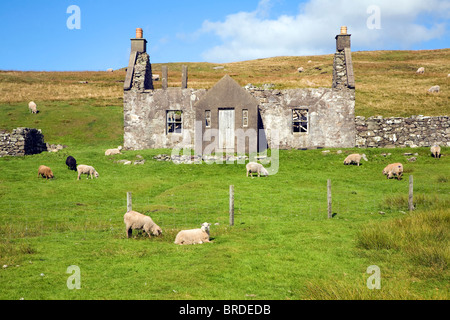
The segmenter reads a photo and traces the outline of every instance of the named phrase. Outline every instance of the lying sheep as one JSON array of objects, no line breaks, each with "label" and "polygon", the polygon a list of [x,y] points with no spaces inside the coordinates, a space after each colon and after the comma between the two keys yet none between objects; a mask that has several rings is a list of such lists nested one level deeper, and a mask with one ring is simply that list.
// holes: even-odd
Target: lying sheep
[{"label": "lying sheep", "polygon": [[43,177],[41,178],[46,178],[47,180],[49,179],[53,179],[54,177],[52,170],[48,167],[43,165],[41,165],[38,170],[38,179],[41,175]]},{"label": "lying sheep", "polygon": [[77,167],[76,160],[74,157],[70,156],[68,156],[66,160],[66,164],[70,170],[77,171]]},{"label": "lying sheep", "polygon": [[365,161],[369,161],[368,160],[365,154],[359,155],[361,154],[350,154],[344,161],[344,165],[356,164],[359,166],[360,166],[361,158],[365,160]]},{"label": "lying sheep", "polygon": [[246,165],[247,175],[248,178],[250,172],[252,179],[253,177],[253,173],[257,173],[259,178],[262,173],[264,176],[268,176],[268,172],[261,164],[254,162],[250,162]]},{"label": "lying sheep", "polygon": [[441,149],[439,145],[433,145],[430,150],[431,150],[431,153],[434,158],[440,158],[441,156]]},{"label": "lying sheep", "polygon": [[162,234],[161,228],[156,224],[154,222],[150,217],[142,214],[135,211],[128,211],[124,216],[124,222],[126,225],[126,230],[127,238],[130,238],[132,234],[132,230],[142,230],[147,233],[149,237],[154,236],[158,236]]},{"label": "lying sheep", "polygon": [[36,114],[38,113],[37,106],[35,102],[31,101],[32,102],[29,102],[28,106],[31,113]]},{"label": "lying sheep", "polygon": [[98,172],[92,166],[82,165],[78,165],[77,168],[78,175],[77,180],[81,180],[80,179],[81,174],[85,174],[88,175],[87,179],[89,178],[89,174],[92,180],[94,175],[97,179],[99,176]]},{"label": "lying sheep", "polygon": [[393,178],[394,174],[397,178],[397,180],[401,180],[403,173],[403,165],[400,163],[392,163],[394,164],[390,164],[384,168],[383,173],[383,174],[387,176],[387,179]]},{"label": "lying sheep", "polygon": [[109,149],[105,151],[105,155],[108,156],[112,155],[121,154],[122,146],[118,146],[118,148],[114,149]]},{"label": "lying sheep", "polygon": [[202,224],[200,229],[183,230],[178,233],[177,235],[174,243],[180,245],[201,244],[207,242],[211,242],[209,239],[210,235],[210,231],[209,228],[211,224],[206,222]]}]

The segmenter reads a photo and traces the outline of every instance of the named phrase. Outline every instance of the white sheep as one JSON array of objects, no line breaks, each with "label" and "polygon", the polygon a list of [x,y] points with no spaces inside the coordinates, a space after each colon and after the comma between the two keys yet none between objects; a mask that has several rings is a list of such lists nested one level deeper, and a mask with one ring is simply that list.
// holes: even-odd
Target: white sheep
[{"label": "white sheep", "polygon": [[431,150],[431,153],[434,158],[440,158],[441,156],[441,149],[439,145],[433,145],[430,150]]},{"label": "white sheep", "polygon": [[105,151],[105,156],[115,155],[117,154],[121,154],[122,146],[119,146],[115,149],[109,149]]},{"label": "white sheep", "polygon": [[178,233],[177,235],[174,243],[179,245],[200,244],[207,242],[211,242],[209,239],[210,235],[210,231],[209,228],[211,224],[206,222],[202,224],[200,229],[183,230]]},{"label": "white sheep", "polygon": [[440,86],[438,85],[434,85],[436,86],[432,86],[428,91],[428,92],[433,93],[439,93],[440,91]]},{"label": "white sheep", "polygon": [[126,226],[126,230],[127,238],[130,238],[132,234],[132,230],[142,230],[147,233],[149,237],[154,236],[158,236],[162,234],[162,229],[150,218],[152,217],[147,216],[135,211],[128,211],[124,216],[124,222]]},{"label": "white sheep", "polygon": [[267,170],[262,166],[264,165],[254,162],[250,162],[246,165],[247,175],[248,178],[250,172],[252,179],[253,177],[253,173],[257,173],[259,178],[262,173],[264,176],[268,176],[269,174]]},{"label": "white sheep", "polygon": [[96,179],[97,178],[99,177],[99,173],[96,171],[94,167],[85,165],[78,165],[77,168],[78,175],[77,180],[81,180],[80,179],[81,174],[85,174],[88,175],[87,179],[89,178],[89,174],[92,180],[94,175]]},{"label": "white sheep", "polygon": [[392,163],[394,164],[390,164],[383,169],[383,174],[387,176],[387,179],[393,178],[394,174],[397,178],[397,180],[401,180],[401,178],[403,174],[403,165],[400,163]]},{"label": "white sheep", "polygon": [[361,159],[364,159],[365,161],[369,161],[368,160],[365,154],[359,155],[361,154],[350,154],[344,161],[344,165],[349,165],[353,163],[358,165],[359,167],[360,165]]},{"label": "white sheep", "polygon": [[424,74],[425,70],[425,68],[424,67],[420,67],[416,72],[416,74]]},{"label": "white sheep", "polygon": [[29,101],[28,107],[31,113],[35,114],[38,113],[37,106],[35,102],[31,101],[30,103]]}]

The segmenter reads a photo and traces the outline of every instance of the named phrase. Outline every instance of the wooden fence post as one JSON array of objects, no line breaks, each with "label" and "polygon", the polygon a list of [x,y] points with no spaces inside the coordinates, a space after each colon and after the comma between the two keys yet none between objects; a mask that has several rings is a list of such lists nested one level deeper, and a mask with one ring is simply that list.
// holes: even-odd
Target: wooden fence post
[{"label": "wooden fence post", "polygon": [[132,194],[131,192],[127,192],[127,212],[132,211]]},{"label": "wooden fence post", "polygon": [[409,178],[409,197],[408,201],[409,209],[410,212],[414,210],[413,197],[413,175],[410,175]]},{"label": "wooden fence post", "polygon": [[328,179],[327,184],[327,198],[328,214],[328,218],[331,219],[332,217],[332,202],[331,185],[331,181],[332,180]]},{"label": "wooden fence post", "polygon": [[229,220],[230,226],[234,226],[234,186],[232,185],[230,185],[229,192]]}]

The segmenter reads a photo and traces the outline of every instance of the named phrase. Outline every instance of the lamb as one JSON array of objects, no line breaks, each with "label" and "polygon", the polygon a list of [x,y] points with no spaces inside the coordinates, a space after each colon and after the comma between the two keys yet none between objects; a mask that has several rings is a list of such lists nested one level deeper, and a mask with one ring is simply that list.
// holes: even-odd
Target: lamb
[{"label": "lamb", "polygon": [[361,154],[350,154],[344,161],[344,165],[356,164],[359,166],[360,166],[361,158],[365,160],[365,161],[369,161],[368,160],[365,154],[359,155]]},{"label": "lamb", "polygon": [[127,238],[131,237],[133,229],[138,230],[142,230],[148,234],[150,239],[152,235],[154,236],[158,236],[162,234],[162,229],[150,218],[152,217],[147,216],[135,211],[128,211],[124,216],[124,222],[126,225],[126,230]]},{"label": "lamb", "polygon": [[441,149],[439,145],[433,145],[431,148],[431,153],[434,158],[440,158],[441,156]]},{"label": "lamb", "polygon": [[37,106],[35,102],[31,101],[32,102],[29,102],[28,106],[31,113],[36,114],[38,113]]},{"label": "lamb", "polygon": [[68,156],[66,160],[66,164],[70,170],[77,171],[77,167],[76,160],[74,157],[70,156]]},{"label": "lamb", "polygon": [[383,174],[387,176],[387,179],[389,179],[393,177],[394,175],[397,176],[397,180],[401,180],[401,178],[403,174],[403,165],[400,163],[392,163],[394,164],[390,164],[384,168],[383,173]]},{"label": "lamb", "polygon": [[81,180],[80,179],[81,174],[84,174],[88,175],[87,179],[89,178],[89,174],[92,180],[94,175],[97,179],[99,176],[98,172],[96,171],[94,167],[85,165],[78,165],[77,168],[78,175],[77,180]]},{"label": "lamb", "polygon": [[425,68],[424,67],[420,67],[416,72],[416,74],[424,74],[425,70]]},{"label": "lamb", "polygon": [[105,156],[115,155],[117,154],[121,154],[122,146],[118,146],[118,148],[114,149],[109,149],[105,151]]},{"label": "lamb", "polygon": [[41,175],[43,177],[41,178],[46,178],[47,180],[49,179],[53,179],[54,177],[52,170],[48,167],[43,165],[41,165],[38,170],[38,179]]},{"label": "lamb", "polygon": [[201,244],[207,242],[211,242],[209,238],[210,236],[210,230],[209,230],[211,223],[206,222],[202,224],[200,229],[183,230],[178,233],[177,235],[174,243],[180,245]]},{"label": "lamb", "polygon": [[268,176],[269,173],[268,172],[261,164],[254,162],[249,162],[246,166],[247,173],[247,177],[248,177],[250,172],[252,179],[253,177],[253,173],[257,173],[259,178],[262,173],[264,176]]}]

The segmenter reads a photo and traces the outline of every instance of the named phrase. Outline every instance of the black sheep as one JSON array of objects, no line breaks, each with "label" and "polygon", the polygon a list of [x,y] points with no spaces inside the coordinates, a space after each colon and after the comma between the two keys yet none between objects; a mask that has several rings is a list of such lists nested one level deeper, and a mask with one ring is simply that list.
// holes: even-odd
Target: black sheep
[{"label": "black sheep", "polygon": [[66,160],[66,164],[70,170],[72,170],[76,171],[77,169],[76,159],[74,157],[70,156],[68,156]]}]

